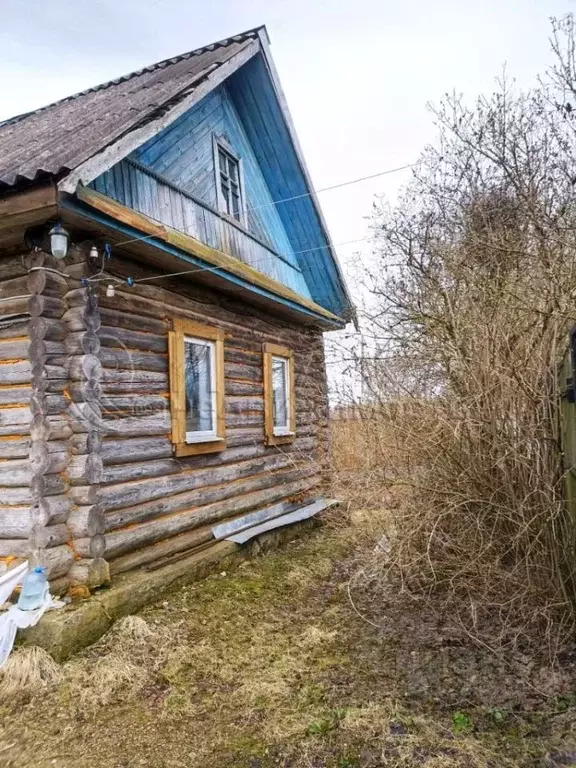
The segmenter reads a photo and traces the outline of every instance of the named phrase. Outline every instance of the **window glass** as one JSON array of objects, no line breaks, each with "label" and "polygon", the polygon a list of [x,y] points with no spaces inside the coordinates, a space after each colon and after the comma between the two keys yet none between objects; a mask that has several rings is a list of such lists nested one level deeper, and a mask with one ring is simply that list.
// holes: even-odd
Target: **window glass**
[{"label": "window glass", "polygon": [[216,406],[214,380],[214,362],[215,346],[213,342],[200,339],[185,337],[184,341],[185,361],[185,402],[186,436],[187,440],[199,434],[215,433],[215,416]]},{"label": "window glass", "polygon": [[284,358],[272,356],[272,363],[273,416],[274,429],[288,429],[289,408],[288,397],[289,386],[288,383],[288,360]]},{"label": "window glass", "polygon": [[218,157],[220,188],[221,195],[224,211],[238,220],[241,220],[242,211],[240,181],[239,160],[233,156],[218,144]]}]

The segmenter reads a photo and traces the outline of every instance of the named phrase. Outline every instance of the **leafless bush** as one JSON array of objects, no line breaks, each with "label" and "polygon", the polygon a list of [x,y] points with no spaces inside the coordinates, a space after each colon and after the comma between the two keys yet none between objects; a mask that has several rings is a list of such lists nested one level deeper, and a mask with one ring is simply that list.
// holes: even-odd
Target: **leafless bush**
[{"label": "leafless bush", "polygon": [[[573,19],[569,17],[553,24],[553,44],[558,64],[531,93],[518,93],[504,75],[492,97],[482,97],[470,109],[459,96],[448,96],[434,112],[440,134],[436,146],[427,148],[397,208],[379,208],[373,216],[378,248],[366,268],[372,306],[365,323],[368,353],[363,355],[364,401],[380,461],[368,451],[362,459],[383,470],[377,478],[381,487],[390,482],[409,484],[411,491],[397,510],[394,562],[404,588],[419,593],[433,589],[445,598],[444,607],[474,637],[492,646],[511,647],[535,638],[555,646],[574,621],[576,594],[575,523],[565,511],[562,491],[563,473],[559,441],[558,367],[566,347],[567,332],[576,319],[576,125],[568,95],[576,96]],[[365,417],[349,424],[366,431]]]}]

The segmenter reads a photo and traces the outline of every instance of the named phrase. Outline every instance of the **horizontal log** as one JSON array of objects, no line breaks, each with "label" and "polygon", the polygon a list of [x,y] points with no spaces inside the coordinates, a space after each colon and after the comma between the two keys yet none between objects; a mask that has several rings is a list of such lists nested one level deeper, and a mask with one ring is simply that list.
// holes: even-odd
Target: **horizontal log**
[{"label": "horizontal log", "polygon": [[29,298],[25,295],[0,302],[0,318],[17,317],[23,318],[29,316]]},{"label": "horizontal log", "polygon": [[0,299],[9,299],[15,296],[25,295],[32,292],[28,289],[28,279],[26,274],[23,275],[0,281]]},{"label": "horizontal log", "polygon": [[53,524],[66,522],[69,515],[72,509],[73,501],[69,494],[63,495],[51,495],[41,499],[38,503],[41,515],[46,517],[46,524]]},{"label": "horizontal log", "polygon": [[90,311],[95,312],[97,305],[97,300],[93,292],[91,287],[79,287],[66,292],[64,297],[68,307],[87,307]]},{"label": "horizontal log", "polygon": [[10,339],[29,335],[28,332],[28,321],[24,318],[8,318],[4,319],[0,319],[0,339]]},{"label": "horizontal log", "polygon": [[99,358],[104,368],[111,368],[115,370],[141,370],[161,372],[166,372],[168,368],[168,360],[167,355],[151,352],[145,352],[137,350],[119,349],[114,348],[102,347]]},{"label": "horizontal log", "polygon": [[51,440],[61,440],[69,438],[72,434],[72,429],[69,422],[60,416],[51,416],[37,415],[32,419],[30,429],[30,434],[33,441],[45,442]]},{"label": "horizontal log", "polygon": [[66,477],[72,485],[89,485],[98,483],[102,480],[103,470],[102,460],[98,454],[93,453],[91,454],[84,454],[71,456],[66,471]]},{"label": "horizontal log", "polygon": [[136,569],[170,555],[189,550],[213,540],[211,527],[205,527],[178,534],[168,539],[153,543],[128,554],[118,557],[110,562],[110,571],[112,575]]},{"label": "horizontal log", "polygon": [[98,504],[92,505],[80,506],[71,511],[67,520],[67,525],[71,535],[74,539],[90,537],[103,532],[105,529],[105,521],[102,506]]},{"label": "horizontal log", "polygon": [[30,409],[33,416],[42,415],[48,416],[60,414],[64,414],[68,407],[68,401],[64,395],[52,394],[34,394],[30,400]]},{"label": "horizontal log", "polygon": [[43,511],[39,505],[28,505],[24,506],[0,506],[0,538],[7,539],[18,539],[29,538],[35,526],[44,526],[49,522],[48,515]]},{"label": "horizontal log", "polygon": [[46,567],[47,571],[47,576],[51,579],[66,575],[75,560],[74,554],[68,545],[62,545],[48,549],[34,551],[31,561],[32,566],[39,565]]},{"label": "horizontal log", "polygon": [[212,504],[155,520],[127,529],[106,534],[106,558],[110,559],[138,548],[145,544],[150,544],[188,530],[216,522],[237,513],[250,510],[293,495],[308,489],[315,484],[314,478],[310,477],[283,484],[279,487],[259,491]]},{"label": "horizontal log", "polygon": [[32,553],[33,549],[27,537],[23,539],[0,539],[0,557],[19,557],[17,556],[27,557]]},{"label": "horizontal log", "polygon": [[13,425],[19,425],[30,424],[32,420],[32,414],[29,407],[24,407],[17,406],[13,407],[7,407],[0,409],[0,425],[4,426]]},{"label": "horizontal log", "polygon": [[21,255],[15,255],[13,256],[3,256],[0,260],[0,280],[7,282],[16,277],[25,277],[27,273],[28,269],[24,264]]},{"label": "horizontal log", "polygon": [[102,398],[101,405],[103,413],[108,416],[111,414],[125,414],[135,416],[145,416],[160,411],[166,410],[168,406],[168,398],[158,395],[141,395],[138,397],[114,395],[109,395]]},{"label": "horizontal log", "polygon": [[85,331],[73,332],[68,335],[65,341],[65,351],[71,355],[98,355],[101,347],[101,341],[95,331]]},{"label": "horizontal log", "polygon": [[68,375],[66,370],[63,366],[48,364],[41,362],[33,362],[31,365],[31,379],[34,386],[37,386],[37,382],[44,381],[58,380],[59,381],[68,379]]},{"label": "horizontal log", "polygon": [[31,469],[34,474],[43,473],[47,473],[52,474],[61,472],[67,467],[69,458],[67,450],[59,451],[49,452],[46,443],[33,443],[30,451],[29,460]]},{"label": "horizontal log", "polygon": [[97,534],[92,537],[74,540],[71,545],[77,555],[79,555],[83,558],[99,558],[103,557],[106,549],[106,540],[103,534]]},{"label": "horizontal log", "polygon": [[0,459],[23,458],[28,457],[31,443],[30,436],[14,436],[4,436],[0,437]]},{"label": "horizontal log", "polygon": [[68,576],[71,586],[84,585],[90,589],[110,583],[110,571],[109,564],[102,558],[91,558],[87,559],[83,558],[75,562],[71,567],[68,573]]},{"label": "horizontal log", "polygon": [[164,436],[152,436],[147,438],[117,439],[104,439],[101,445],[100,454],[105,466],[110,465],[123,464],[131,462],[145,462],[156,459],[172,458],[173,449],[171,440]]},{"label": "horizontal log", "polygon": [[22,385],[10,385],[6,386],[0,386],[0,406],[16,404],[25,405],[29,402],[32,395],[32,389],[30,386]]},{"label": "horizontal log", "polygon": [[227,448],[230,448],[257,444],[262,443],[264,438],[263,424],[255,428],[251,427],[230,428],[228,424],[226,435]]},{"label": "horizontal log", "polygon": [[25,361],[11,362],[6,362],[0,363],[0,383],[4,385],[11,384],[26,384],[32,381],[32,369],[30,361],[24,360]]},{"label": "horizontal log", "polygon": [[174,459],[161,459],[150,461],[139,461],[129,464],[122,464],[115,466],[105,468],[103,472],[101,482],[103,485],[147,478],[162,477],[166,475],[173,474],[181,470],[181,466],[178,460]]},{"label": "horizontal log", "polygon": [[100,382],[98,379],[88,379],[86,380],[77,382],[73,382],[68,385],[67,390],[69,397],[75,402],[92,402],[99,401],[102,396],[102,390]]},{"label": "horizontal log", "polygon": [[29,293],[37,294],[41,294],[55,298],[62,298],[68,289],[66,279],[62,276],[49,271],[43,268],[37,268],[29,273],[27,281],[27,289]]},{"label": "horizontal log", "polygon": [[242,496],[247,493],[266,489],[274,486],[279,487],[288,482],[314,474],[317,470],[316,466],[303,468],[284,469],[226,483],[207,486],[144,503],[131,507],[107,512],[105,516],[105,526],[107,532],[141,523],[167,515],[174,515],[183,511],[237,496]]},{"label": "horizontal log", "polygon": [[230,362],[226,362],[224,367],[226,379],[242,380],[260,383],[262,383],[263,375],[262,369],[258,367],[241,363]]},{"label": "horizontal log", "polygon": [[102,413],[98,402],[71,402],[68,407],[67,416],[71,428],[75,434],[92,432],[97,429],[101,429],[103,425],[102,418]]},{"label": "horizontal log", "polygon": [[52,318],[61,318],[67,307],[61,299],[35,294],[28,299],[28,306],[29,312],[32,317],[37,317],[42,316]]},{"label": "horizontal log", "polygon": [[30,486],[12,487],[4,487],[0,486],[0,499],[3,505],[30,505],[34,504],[37,498],[34,494]]},{"label": "horizontal log", "polygon": [[46,549],[64,544],[70,538],[66,524],[55,524],[57,525],[44,526],[36,525],[32,530],[29,538],[32,549]]},{"label": "horizontal log", "polygon": [[170,324],[164,319],[154,319],[146,316],[118,311],[115,308],[105,307],[100,304],[99,310],[102,322],[102,326],[109,328],[121,328],[126,330],[130,330],[153,333],[160,336],[165,335],[170,328]]},{"label": "horizontal log", "polygon": [[263,367],[262,356],[262,351],[257,352],[235,349],[226,344],[224,348],[224,356],[225,362],[234,363],[240,363],[258,367],[261,376]]},{"label": "horizontal log", "polygon": [[263,397],[231,396],[227,397],[225,402],[226,412],[227,415],[233,415],[258,412],[264,412],[264,401]]},{"label": "horizontal log", "polygon": [[93,505],[97,503],[99,494],[97,485],[87,485],[85,486],[70,486],[68,493],[69,498],[78,506],[87,505]]},{"label": "horizontal log", "polygon": [[99,359],[96,355],[88,354],[83,355],[78,355],[69,357],[66,362],[66,370],[69,377],[74,380],[82,380],[87,379],[89,380],[97,378],[101,375],[102,365]]},{"label": "horizontal log", "polygon": [[88,330],[93,331],[97,331],[100,327],[101,322],[99,313],[95,313],[85,305],[82,306],[69,308],[62,316],[62,321],[67,325],[69,332],[76,332]]},{"label": "horizontal log", "polygon": [[72,454],[76,455],[80,454],[99,453],[102,442],[102,437],[100,432],[97,428],[89,432],[74,434],[70,439],[69,444],[69,448]]},{"label": "horizontal log", "polygon": [[260,382],[253,382],[239,381],[231,379],[227,379],[225,382],[225,392],[227,396],[244,395],[250,396],[251,395],[263,395],[263,384]]},{"label": "horizontal log", "polygon": [[40,499],[44,496],[59,495],[63,493],[67,490],[67,483],[61,475],[57,474],[45,474],[43,475],[34,475],[31,480],[30,487],[34,499]]},{"label": "horizontal log", "polygon": [[121,437],[136,437],[162,435],[166,436],[170,432],[171,426],[170,414],[166,411],[149,416],[132,417],[105,418],[102,422],[102,432],[103,436],[110,437],[114,436]]},{"label": "horizontal log", "polygon": [[66,325],[62,320],[50,318],[36,317],[29,320],[27,326],[27,331],[30,338],[40,340],[62,342],[68,333],[68,329]]},{"label": "horizontal log", "polygon": [[289,457],[281,454],[277,454],[232,464],[192,470],[178,474],[148,480],[136,481],[126,484],[121,483],[102,487],[98,493],[106,511],[131,506],[185,491],[206,486],[219,484],[247,477],[251,475],[268,472],[288,466],[291,461]]},{"label": "horizontal log", "polygon": [[10,339],[0,340],[0,361],[15,361],[28,359],[29,354],[30,342],[28,336],[18,339]]},{"label": "horizontal log", "polygon": [[118,326],[114,327],[102,325],[98,333],[102,346],[108,347],[165,353],[167,352],[167,332],[163,328],[160,334],[126,329],[125,327]]},{"label": "horizontal log", "polygon": [[132,381],[120,382],[109,381],[105,368],[100,384],[101,396],[116,395],[123,395],[132,394],[136,395],[161,393],[167,395],[167,388],[168,386],[166,376],[159,380],[151,381],[140,380],[141,376],[134,376]]}]

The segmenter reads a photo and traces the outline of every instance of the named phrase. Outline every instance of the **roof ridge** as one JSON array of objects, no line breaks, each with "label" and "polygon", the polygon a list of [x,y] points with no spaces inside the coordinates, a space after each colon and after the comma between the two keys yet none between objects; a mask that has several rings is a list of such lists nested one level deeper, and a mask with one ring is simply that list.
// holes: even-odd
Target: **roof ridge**
[{"label": "roof ridge", "polygon": [[87,94],[103,90],[142,75],[147,72],[151,72],[186,59],[214,50],[219,47],[226,47],[233,43],[257,37],[259,32],[266,29],[265,24],[256,27],[190,51],[168,58],[113,79],[60,99],[38,108],[12,117],[0,122],[0,128],[11,125],[31,116],[42,112],[53,107],[76,99]]}]

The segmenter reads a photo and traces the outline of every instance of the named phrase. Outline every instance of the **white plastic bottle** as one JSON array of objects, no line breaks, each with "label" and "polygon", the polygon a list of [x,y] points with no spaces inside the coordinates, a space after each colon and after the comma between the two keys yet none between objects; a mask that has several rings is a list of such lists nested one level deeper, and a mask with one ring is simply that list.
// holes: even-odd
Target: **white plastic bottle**
[{"label": "white plastic bottle", "polygon": [[17,605],[22,610],[34,610],[40,607],[43,601],[48,584],[44,567],[38,566],[28,573],[24,578]]}]

